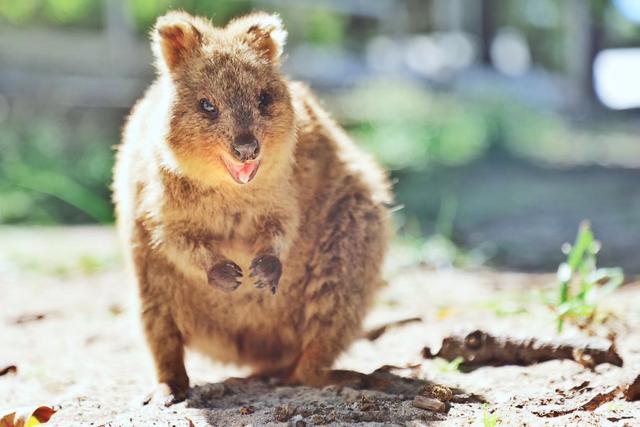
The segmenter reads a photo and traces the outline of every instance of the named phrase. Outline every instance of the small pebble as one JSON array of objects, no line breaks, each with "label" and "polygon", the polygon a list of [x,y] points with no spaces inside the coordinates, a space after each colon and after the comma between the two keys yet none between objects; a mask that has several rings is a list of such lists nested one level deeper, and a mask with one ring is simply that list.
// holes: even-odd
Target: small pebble
[{"label": "small pebble", "polygon": [[362,394],[360,391],[348,387],[344,387],[341,391],[340,393],[345,399],[348,403],[353,403],[357,402]]},{"label": "small pebble", "polygon": [[295,415],[297,408],[294,406],[288,404],[286,405],[277,406],[274,410],[273,415],[276,421],[281,422],[285,422]]},{"label": "small pebble", "polygon": [[312,425],[320,425],[328,423],[324,416],[317,414],[315,414],[310,417],[310,421],[312,422]]},{"label": "small pebble", "polygon": [[356,408],[363,412],[379,410],[379,406],[375,399],[371,396],[367,395],[361,395],[359,399],[355,404]]},{"label": "small pebble", "polygon": [[255,411],[255,409],[251,406],[244,406],[240,408],[240,414],[243,415],[249,415],[254,413]]},{"label": "small pebble", "polygon": [[198,397],[202,400],[209,400],[222,398],[225,394],[227,390],[223,383],[215,383],[213,384],[209,384],[199,389]]},{"label": "small pebble", "polygon": [[412,402],[412,406],[422,409],[428,410],[434,412],[445,412],[446,408],[446,404],[439,400],[419,395],[414,398]]},{"label": "small pebble", "polygon": [[294,427],[306,427],[306,423],[301,415],[296,415],[296,416],[292,418],[289,422],[289,426]]}]

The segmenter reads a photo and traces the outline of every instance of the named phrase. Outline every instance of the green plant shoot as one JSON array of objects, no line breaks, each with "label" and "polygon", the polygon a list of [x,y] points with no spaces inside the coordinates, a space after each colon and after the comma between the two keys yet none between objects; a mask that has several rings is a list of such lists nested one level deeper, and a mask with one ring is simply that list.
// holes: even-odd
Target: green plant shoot
[{"label": "green plant shoot", "polygon": [[581,224],[574,245],[564,244],[563,250],[567,255],[567,260],[559,265],[557,275],[559,294],[555,309],[557,314],[557,326],[558,332],[562,332],[565,321],[570,320],[584,326],[593,320],[598,304],[602,299],[620,286],[623,282],[624,276],[621,268],[597,268],[597,255],[601,247],[600,243],[595,239],[589,223],[586,221]]}]

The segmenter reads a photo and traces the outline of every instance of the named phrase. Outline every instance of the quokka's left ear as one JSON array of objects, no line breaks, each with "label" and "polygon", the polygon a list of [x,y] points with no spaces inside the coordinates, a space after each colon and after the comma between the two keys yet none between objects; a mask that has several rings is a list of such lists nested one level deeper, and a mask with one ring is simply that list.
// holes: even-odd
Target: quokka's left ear
[{"label": "quokka's left ear", "polygon": [[258,12],[233,20],[227,25],[226,29],[234,33],[255,49],[258,54],[272,63],[277,64],[285,45],[287,33],[279,16],[274,14],[268,14],[264,12]]}]

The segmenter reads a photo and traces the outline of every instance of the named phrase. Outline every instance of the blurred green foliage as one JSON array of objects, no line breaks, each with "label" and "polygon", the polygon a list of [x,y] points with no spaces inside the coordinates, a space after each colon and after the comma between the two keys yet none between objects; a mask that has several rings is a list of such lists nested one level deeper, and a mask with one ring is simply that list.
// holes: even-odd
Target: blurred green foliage
[{"label": "blurred green foliage", "polygon": [[43,224],[65,222],[96,222],[107,223],[113,220],[109,191],[113,158],[112,147],[117,141],[117,134],[107,133],[96,125],[97,119],[86,115],[77,120],[65,120],[61,117],[32,112],[33,116],[10,119],[0,126],[0,223],[14,223],[23,222]]},{"label": "blurred green foliage", "polygon": [[[467,99],[454,95],[437,93],[406,83],[385,81],[368,83],[334,96],[326,95],[330,111],[336,111],[339,119],[358,143],[393,171],[411,170],[436,172],[444,168],[458,167],[481,160],[492,153],[499,152],[544,162],[580,161],[589,147],[599,148],[601,139],[605,137],[610,145],[618,141],[620,146],[634,147],[632,134],[617,133],[606,135],[599,129],[575,128],[558,116],[499,99]],[[119,143],[120,113],[111,112],[112,117],[105,117],[104,112],[95,110],[58,112],[41,110],[17,111],[0,124],[0,223],[55,223],[112,222],[109,188],[113,158],[112,146]],[[435,236],[421,249],[423,256],[435,264],[477,264],[479,251],[462,252],[452,243],[456,201],[442,196],[439,210],[431,219]],[[398,216],[403,222],[403,229],[412,229],[420,235],[421,224],[411,226],[415,218],[404,218],[401,210]]]},{"label": "blurred green foliage", "polygon": [[356,141],[370,151],[390,169],[426,169],[461,166],[487,155],[489,150],[554,165],[590,163],[597,157],[606,162],[609,153],[603,146],[603,140],[619,160],[625,156],[633,156],[637,151],[634,134],[627,128],[618,129],[615,124],[607,120],[574,123],[554,112],[535,108],[497,94],[491,96],[469,97],[431,91],[414,83],[385,81],[368,82],[352,91],[347,91],[329,102]]},{"label": "blurred green foliage", "polygon": [[72,26],[95,27],[99,26],[101,19],[102,2],[98,0],[22,0],[18,1],[4,0],[0,4],[0,18],[12,24],[20,25],[29,24],[48,24],[66,26]]},{"label": "blurred green foliage", "polygon": [[344,95],[340,107],[345,115],[356,122],[349,126],[350,133],[363,146],[373,153],[392,169],[399,169],[408,167],[425,168],[431,164],[454,165],[464,164],[482,155],[490,142],[490,132],[491,124],[480,107],[476,105],[468,105],[461,100],[449,95],[438,95],[407,83],[383,81],[367,85]]},{"label": "blurred green foliage", "polygon": [[[466,165],[498,152],[550,163],[589,161],[587,149],[600,150],[606,137],[607,146],[617,145],[620,151],[637,145],[633,134],[609,129],[601,130],[594,125],[575,127],[559,115],[520,104],[512,99],[495,95],[472,98],[431,90],[420,84],[386,78],[379,81],[364,81],[356,87],[341,91],[340,95],[321,95],[357,142],[393,171],[413,170],[434,171]],[[0,124],[0,223],[109,222],[113,220],[108,190],[113,159],[112,146],[118,143],[122,110],[105,119],[103,111],[68,112],[61,107],[53,110],[13,111]],[[105,0],[0,0],[0,22],[29,26],[43,25],[99,29],[104,24]],[[247,0],[130,0],[125,3],[129,10],[134,30],[144,36],[157,17],[169,8],[179,8],[210,17],[217,24],[222,24],[232,17],[253,10],[254,2]],[[345,46],[349,40],[349,16],[318,7],[292,5],[281,10],[292,35],[312,44]],[[523,30],[532,41],[535,59],[548,68],[562,68],[562,62],[557,56],[563,46],[548,47],[562,37],[562,15],[547,26],[530,25],[522,11],[534,3],[524,0],[506,1],[508,7],[496,9],[497,18]],[[455,213],[447,214],[447,200],[443,197],[432,205],[443,207],[440,213],[430,213],[436,235],[420,248],[421,256],[437,264],[474,264],[477,258],[473,252],[460,252],[454,244],[452,232]],[[602,0],[594,0],[594,6],[600,7],[617,41],[636,35],[640,30],[622,18]],[[416,218],[403,218],[403,226],[420,234],[421,225]],[[631,159],[637,151],[629,151]]]},{"label": "blurred green foliage", "polygon": [[131,0],[129,4],[135,20],[135,26],[138,31],[146,32],[155,21],[156,17],[162,14],[169,9],[182,9],[194,14],[207,16],[211,18],[215,24],[223,24],[235,16],[248,12],[252,10],[252,3],[247,0],[221,1],[199,0]]},{"label": "blurred green foliage", "polygon": [[342,15],[338,15],[321,8],[314,9],[309,13],[305,11],[304,15],[303,32],[303,38],[310,43],[322,45],[338,45],[344,42],[345,36],[347,19]]},{"label": "blurred green foliage", "polygon": [[[99,29],[104,23],[104,14],[105,4],[104,0],[22,0],[18,1],[0,0],[0,23],[4,21],[14,25],[42,25]],[[233,17],[255,10],[254,2],[246,0],[127,0],[124,4],[129,10],[134,30],[140,34],[146,34],[158,16],[170,9],[182,9],[194,14],[210,17],[215,24],[223,25]],[[282,15],[292,19],[287,19],[297,30],[291,32],[295,38],[297,36],[312,44],[333,45],[344,42],[348,18],[320,7],[310,9],[308,5],[303,8],[291,7],[281,11]]]}]

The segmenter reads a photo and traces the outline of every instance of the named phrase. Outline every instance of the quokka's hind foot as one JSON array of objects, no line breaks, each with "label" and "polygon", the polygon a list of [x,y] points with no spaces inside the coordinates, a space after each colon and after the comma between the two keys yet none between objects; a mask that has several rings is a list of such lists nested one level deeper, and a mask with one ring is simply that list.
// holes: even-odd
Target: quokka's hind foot
[{"label": "quokka's hind foot", "polygon": [[185,400],[188,394],[188,387],[186,388],[173,387],[166,383],[159,383],[150,393],[143,398],[142,405],[155,405],[167,407]]}]

